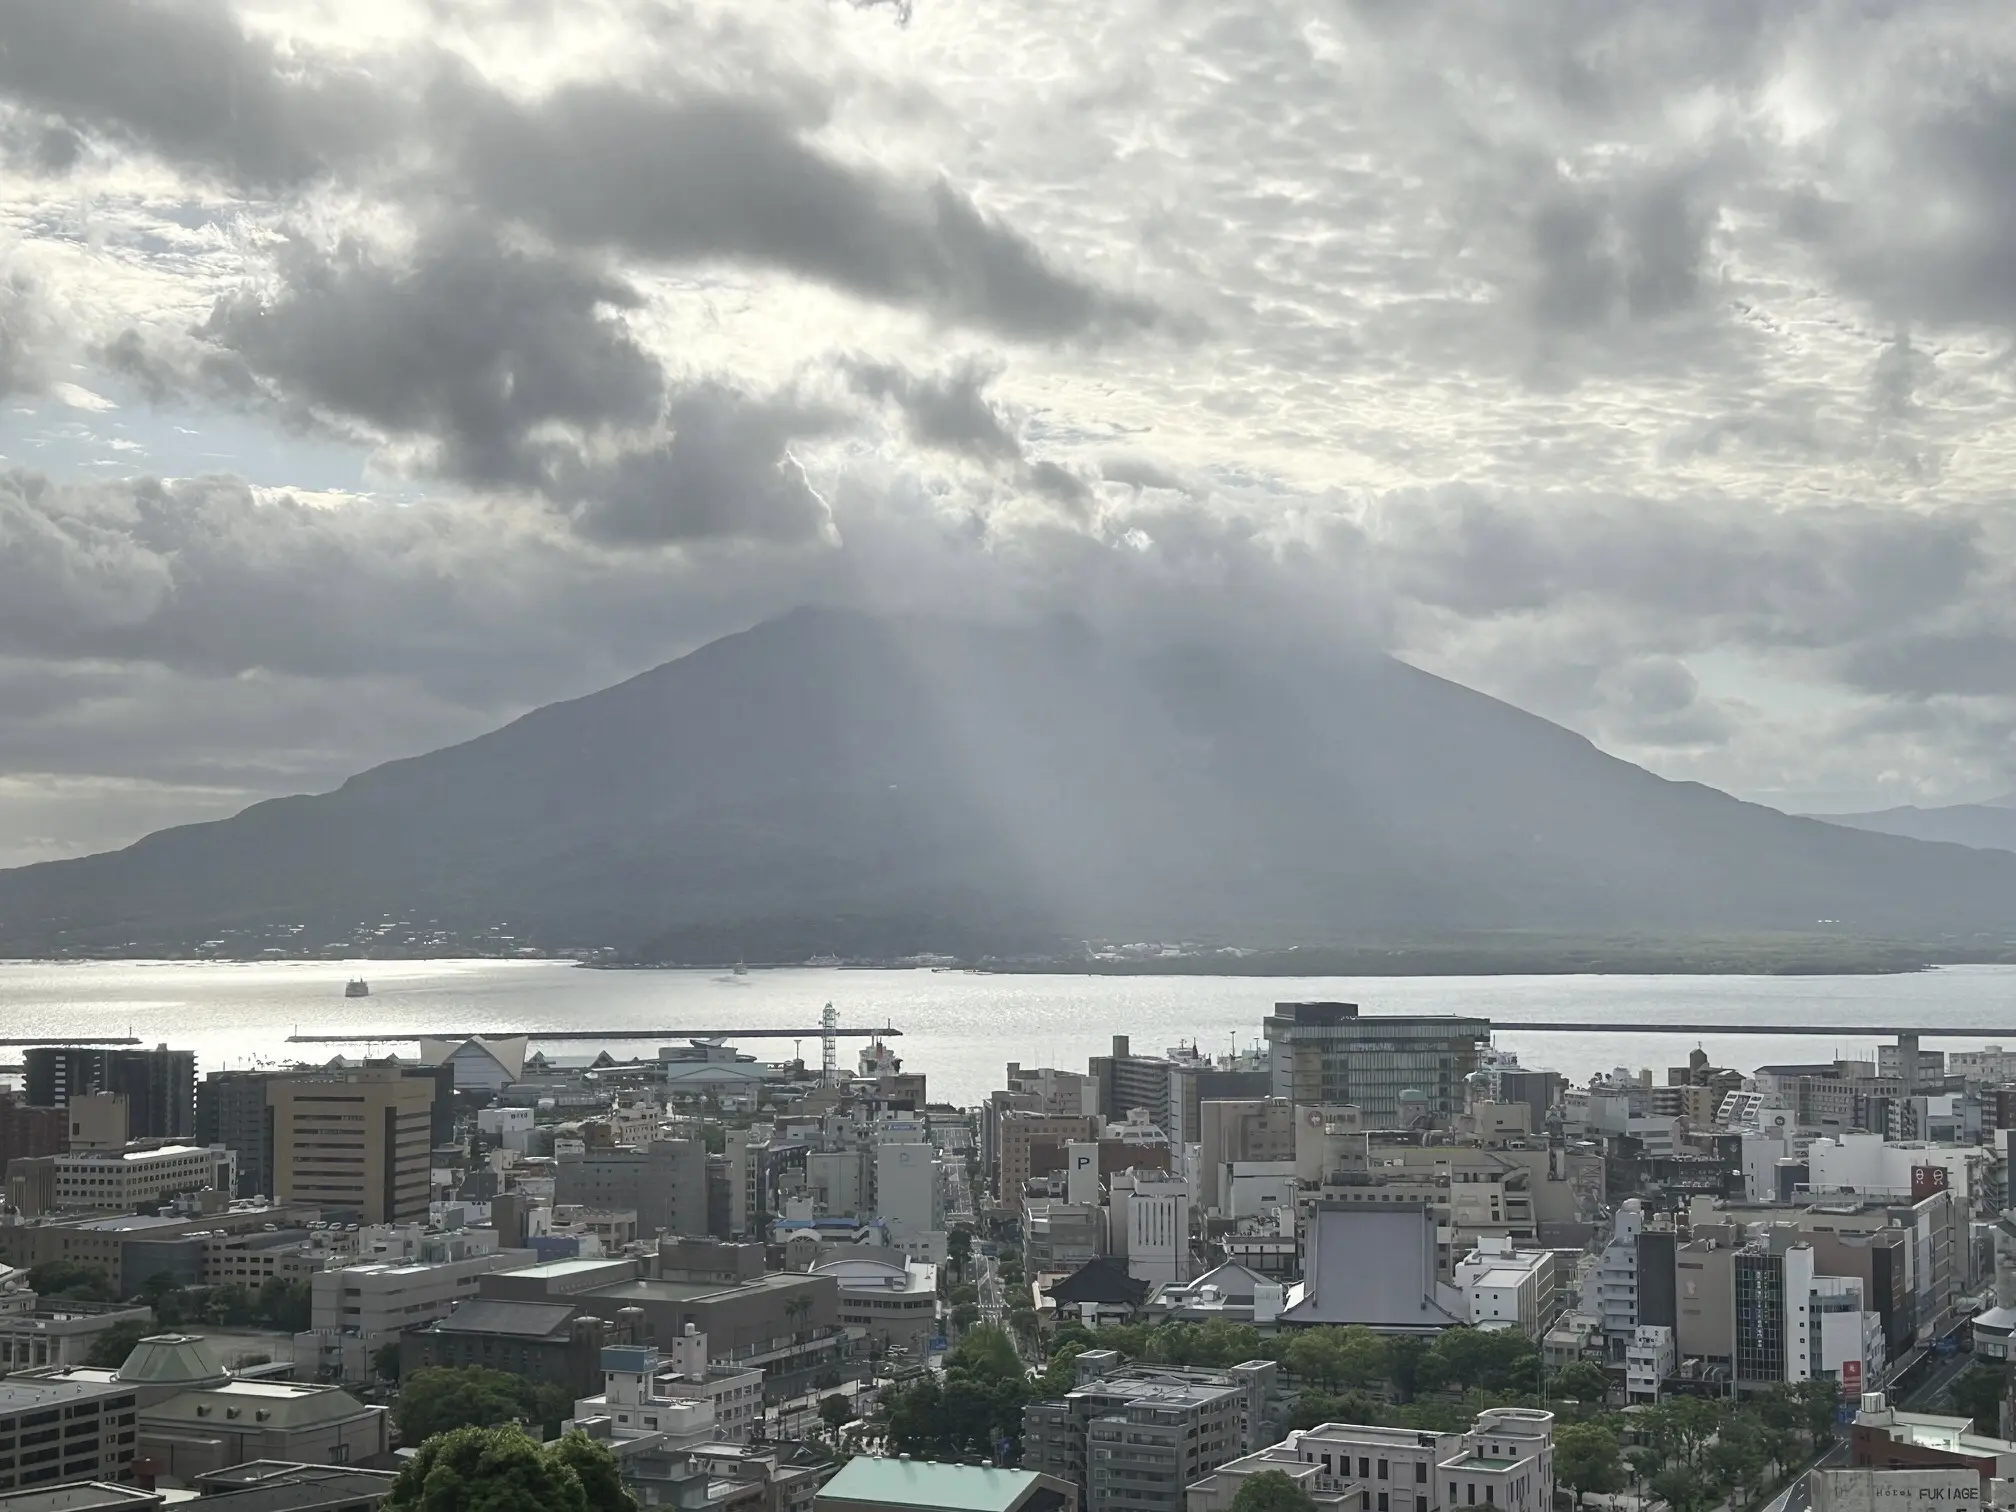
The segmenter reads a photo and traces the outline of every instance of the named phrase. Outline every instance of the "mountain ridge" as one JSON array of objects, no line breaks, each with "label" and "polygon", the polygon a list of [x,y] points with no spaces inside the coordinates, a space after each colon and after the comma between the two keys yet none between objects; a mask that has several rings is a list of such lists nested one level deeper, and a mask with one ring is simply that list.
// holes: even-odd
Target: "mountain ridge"
[{"label": "mountain ridge", "polygon": [[161,830],[120,851],[0,872],[0,948],[89,950],[290,919],[317,928],[390,913],[461,927],[507,920],[544,948],[608,945],[627,955],[669,960],[1054,952],[1086,939],[1179,939],[1276,947],[1467,930],[1839,930],[1925,937],[2005,932],[2016,919],[2016,856],[1884,836],[1766,808],[1632,767],[1569,730],[1384,656],[1188,644],[1139,648],[1068,622],[1018,627],[804,609],[723,638],[599,692],[541,707],[468,742],[374,766],[328,793],[269,799],[225,820]]}]

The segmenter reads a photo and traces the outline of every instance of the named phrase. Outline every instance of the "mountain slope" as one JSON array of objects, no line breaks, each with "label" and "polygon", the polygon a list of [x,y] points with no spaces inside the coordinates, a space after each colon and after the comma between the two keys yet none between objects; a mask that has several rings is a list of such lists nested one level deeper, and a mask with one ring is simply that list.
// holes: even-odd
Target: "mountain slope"
[{"label": "mountain slope", "polygon": [[2016,793],[1983,803],[1925,808],[1906,806],[1866,813],[1815,816],[1837,825],[1922,840],[1958,844],[1976,848],[2016,851]]},{"label": "mountain slope", "polygon": [[227,821],[162,831],[116,853],[0,873],[0,949],[185,938],[229,924],[286,920],[340,925],[387,913],[463,927],[504,919],[544,945],[607,943],[682,959],[1043,948],[1068,939],[1195,937],[1278,945],[1472,929],[1807,929],[1823,918],[1862,932],[1926,936],[2003,929],[2016,919],[2016,856],[1907,841],[1782,814],[1616,761],[1559,727],[1394,661],[1117,646],[1069,624],[1014,630],[803,611],[728,638],[609,690],[537,711],[479,740],[363,772],[334,793],[264,802]]}]

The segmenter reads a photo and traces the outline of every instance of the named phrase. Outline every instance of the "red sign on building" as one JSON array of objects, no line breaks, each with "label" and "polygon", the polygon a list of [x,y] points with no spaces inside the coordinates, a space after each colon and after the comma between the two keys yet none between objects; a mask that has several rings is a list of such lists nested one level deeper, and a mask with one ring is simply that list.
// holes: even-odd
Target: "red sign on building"
[{"label": "red sign on building", "polygon": [[1863,1367],[1863,1362],[1859,1359],[1843,1360],[1839,1369],[1841,1393],[1843,1398],[1851,1401],[1861,1394]]}]

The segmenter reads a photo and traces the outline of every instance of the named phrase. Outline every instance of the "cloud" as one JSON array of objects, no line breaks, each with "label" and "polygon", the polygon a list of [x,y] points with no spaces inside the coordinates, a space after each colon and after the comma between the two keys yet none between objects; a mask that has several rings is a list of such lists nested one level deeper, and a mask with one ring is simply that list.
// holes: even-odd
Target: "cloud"
[{"label": "cloud", "polygon": [[480,93],[443,112],[462,132],[451,157],[454,187],[562,242],[623,250],[642,258],[678,262],[721,260],[777,268],[875,301],[915,307],[946,322],[967,323],[1030,341],[1105,336],[1151,326],[1159,317],[1148,301],[1099,289],[1056,268],[1033,243],[986,213],[946,181],[912,184],[868,166],[847,164],[807,142],[800,124],[774,103],[715,95],[665,99],[620,87],[575,85],[527,104]]},{"label": "cloud", "polygon": [[[0,92],[71,127],[108,134],[199,172],[220,174],[248,191],[287,192],[341,173],[396,201],[427,192],[535,227],[556,241],[674,263],[721,262],[782,270],[870,299],[1029,340],[1095,339],[1145,328],[1160,318],[1150,301],[1106,290],[1062,271],[1034,244],[945,180],[911,181],[834,156],[806,138],[807,112],[768,94],[732,95],[690,85],[665,97],[607,82],[565,84],[531,100],[506,95],[449,54],[428,47],[389,57],[349,58],[303,49],[287,53],[244,27],[225,0],[15,0],[0,61]],[[72,148],[47,138],[49,162],[76,158]]]},{"label": "cloud", "polygon": [[282,189],[384,148],[413,128],[413,113],[383,78],[333,59],[284,58],[274,44],[247,32],[225,0],[11,0],[0,55],[0,92],[79,127],[145,147],[182,166],[222,174],[249,188]]}]

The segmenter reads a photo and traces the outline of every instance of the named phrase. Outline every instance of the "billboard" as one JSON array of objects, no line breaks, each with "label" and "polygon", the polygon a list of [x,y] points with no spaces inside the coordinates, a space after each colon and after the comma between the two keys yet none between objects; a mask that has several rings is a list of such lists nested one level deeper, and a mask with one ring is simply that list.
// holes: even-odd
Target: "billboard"
[{"label": "billboard", "polygon": [[1911,1199],[1914,1204],[1934,1194],[1947,1191],[1951,1174],[1944,1165],[1913,1165],[1911,1169]]},{"label": "billboard", "polygon": [[1851,1400],[1861,1395],[1862,1385],[1863,1362],[1859,1358],[1842,1360],[1839,1367],[1840,1390],[1843,1397]]},{"label": "billboard", "polygon": [[1950,1508],[1955,1512],[1979,1512],[1984,1503],[1981,1477],[1971,1469],[1911,1470],[1838,1469],[1812,1472],[1812,1498],[1815,1512],[1929,1512]]}]

